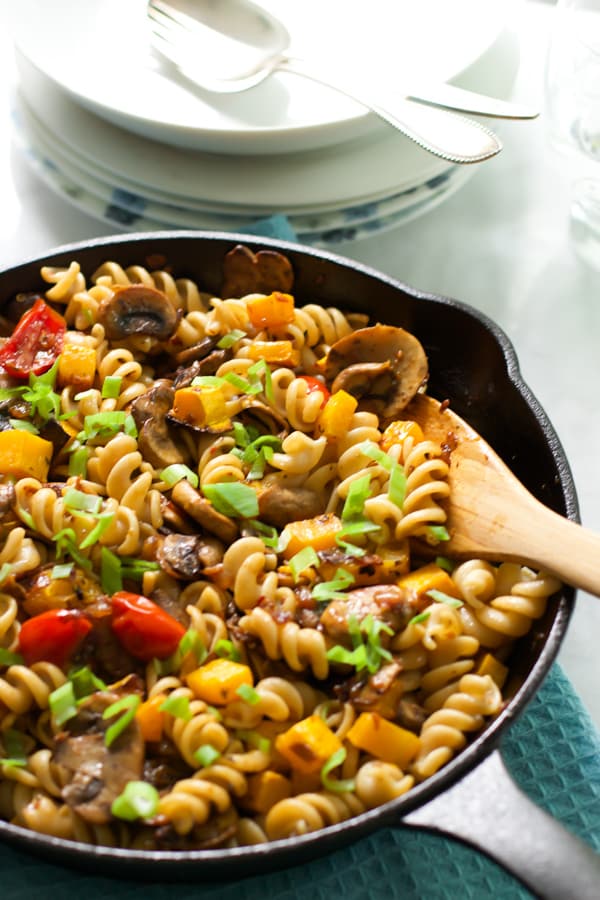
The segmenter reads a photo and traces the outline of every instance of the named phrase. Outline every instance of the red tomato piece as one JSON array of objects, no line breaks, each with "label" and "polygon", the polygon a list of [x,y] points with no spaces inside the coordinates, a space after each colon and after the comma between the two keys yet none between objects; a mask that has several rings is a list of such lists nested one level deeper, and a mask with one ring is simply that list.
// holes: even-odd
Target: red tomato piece
[{"label": "red tomato piece", "polygon": [[52,609],[31,618],[24,622],[19,633],[19,649],[27,665],[42,661],[50,662],[62,668],[66,666],[83,639],[92,628],[92,624],[82,611],[66,609]]},{"label": "red tomato piece", "polygon": [[39,375],[50,369],[62,351],[66,327],[66,323],[63,317],[52,309],[43,299],[38,298],[32,307],[21,317],[11,336],[0,349],[0,367],[13,377],[26,380],[31,373]]},{"label": "red tomato piece", "polygon": [[299,377],[307,383],[308,387],[308,394],[319,391],[323,396],[323,400],[321,404],[321,409],[330,397],[330,392],[326,386],[316,377],[305,375],[300,375]]},{"label": "red tomato piece", "polygon": [[143,596],[125,591],[119,591],[112,596],[113,613],[112,620],[112,629],[123,646],[133,657],[148,662],[153,658],[164,659],[174,653],[186,630],[183,625],[151,600]]}]

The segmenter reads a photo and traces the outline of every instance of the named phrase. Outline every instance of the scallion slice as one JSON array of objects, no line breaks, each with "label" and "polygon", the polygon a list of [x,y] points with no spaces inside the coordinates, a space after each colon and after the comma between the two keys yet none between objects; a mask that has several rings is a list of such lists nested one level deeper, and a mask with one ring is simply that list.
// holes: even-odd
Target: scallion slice
[{"label": "scallion slice", "polygon": [[193,755],[194,757],[202,767],[208,767],[222,754],[213,746],[209,744],[205,744],[198,748]]},{"label": "scallion slice", "polygon": [[160,478],[171,488],[180,481],[186,479],[194,488],[198,487],[199,481],[198,475],[185,464],[173,464],[160,471]]},{"label": "scallion slice", "polygon": [[271,741],[256,731],[250,730],[238,730],[236,733],[236,737],[263,753],[268,753],[271,747]]},{"label": "scallion slice", "polygon": [[64,505],[71,511],[80,511],[95,514],[99,512],[102,502],[102,498],[95,494],[88,494],[77,489],[73,488],[69,488],[64,495]]},{"label": "scallion slice", "polygon": [[454,570],[454,564],[452,560],[447,557],[443,556],[437,556],[435,559],[435,564],[450,573]]},{"label": "scallion slice", "polygon": [[70,576],[73,570],[74,564],[72,563],[67,563],[61,564],[54,565],[49,576],[53,579],[59,579],[66,578]]},{"label": "scallion slice", "polygon": [[332,754],[323,766],[320,773],[321,781],[326,790],[337,793],[350,792],[355,789],[355,783],[354,779],[345,779],[337,780],[329,777],[330,773],[344,762],[347,754],[346,748],[342,747]]},{"label": "scallion slice", "polygon": [[436,602],[443,603],[451,607],[456,608],[463,606],[463,601],[444,592],[436,589],[433,589],[427,592],[427,596],[431,597]]},{"label": "scallion slice", "polygon": [[179,641],[178,652],[182,659],[189,653],[193,654],[199,664],[203,663],[208,654],[207,650],[198,631],[190,627]]},{"label": "scallion slice", "polygon": [[151,817],[158,811],[159,797],[158,792],[154,786],[146,782],[140,781],[129,781],[124,790],[113,802],[111,806],[111,812],[116,817],[128,821],[134,821],[138,819],[146,819]]},{"label": "scallion slice", "polygon": [[9,418],[9,422],[13,429],[17,430],[26,431],[33,434],[39,434],[39,429],[34,425],[30,422],[21,419]]},{"label": "scallion slice", "polygon": [[5,561],[0,568],[0,586],[9,578],[13,571],[13,565]]},{"label": "scallion slice", "polygon": [[388,487],[388,495],[392,503],[393,503],[402,510],[406,495],[406,486],[407,480],[404,468],[396,462],[392,465]]},{"label": "scallion slice", "polygon": [[291,570],[295,582],[298,582],[300,575],[308,569],[312,567],[318,568],[321,563],[315,549],[309,546],[304,548],[289,559],[288,564]]},{"label": "scallion slice", "polygon": [[21,654],[11,651],[5,648],[0,647],[0,665],[8,666],[15,665],[24,665],[24,660]]},{"label": "scallion slice", "polygon": [[366,500],[371,494],[370,487],[370,475],[366,474],[351,482],[348,491],[341,516],[343,522],[351,521],[360,518],[364,518],[363,514],[364,504]]},{"label": "scallion slice", "polygon": [[236,694],[244,701],[250,705],[257,705],[260,701],[260,695],[253,686],[246,684],[241,684],[236,690]]},{"label": "scallion slice", "polygon": [[121,563],[119,557],[106,547],[101,547],[101,583],[103,591],[110,596],[122,590]]},{"label": "scallion slice", "polygon": [[341,592],[354,583],[355,579],[351,573],[339,567],[336,571],[333,579],[327,582],[322,582],[316,585],[312,590],[311,594],[313,598],[319,602],[328,602],[335,599],[347,599],[347,594]]},{"label": "scallion slice", "polygon": [[111,718],[120,712],[124,712],[113,724],[108,727],[105,734],[105,743],[108,748],[119,737],[132,721],[141,702],[138,694],[131,694],[123,697],[106,708],[103,713],[103,719]]},{"label": "scallion slice", "polygon": [[235,646],[231,640],[221,639],[214,645],[214,652],[220,657],[228,659],[235,662],[239,662],[241,659],[240,651]]},{"label": "scallion slice", "polygon": [[192,716],[189,699],[187,696],[177,696],[171,695],[160,705],[159,710],[168,713],[174,717],[186,721],[191,720]]},{"label": "scallion slice", "polygon": [[107,512],[102,514],[97,515],[97,521],[94,527],[83,540],[79,546],[79,549],[83,550],[97,543],[106,530],[110,527],[115,517],[115,513],[111,512]]},{"label": "scallion slice", "polygon": [[27,738],[23,732],[10,728],[2,733],[2,740],[5,752],[5,757],[0,758],[0,764],[4,766],[15,767],[21,767],[27,765],[27,754],[26,752]]},{"label": "scallion slice", "polygon": [[70,455],[68,469],[69,476],[76,476],[85,477],[87,473],[87,464],[89,456],[89,451],[87,447],[79,445],[78,444]]},{"label": "scallion slice", "polygon": [[441,542],[445,542],[450,540],[450,536],[445,526],[429,526],[427,529],[427,535],[434,543]]},{"label": "scallion slice", "polygon": [[49,696],[49,707],[56,725],[60,726],[77,714],[77,707],[75,693],[72,681],[67,681],[62,685],[53,691]]},{"label": "scallion slice", "polygon": [[107,686],[103,680],[96,676],[88,666],[83,666],[76,670],[69,673],[69,679],[72,684],[75,696],[77,700],[84,698],[97,691],[101,691],[105,690]]},{"label": "scallion slice", "polygon": [[204,495],[212,504],[217,511],[234,518],[256,518],[259,512],[258,499],[254,489],[240,482],[220,482],[202,486],[202,491]]},{"label": "scallion slice", "polygon": [[247,335],[244,331],[238,329],[234,329],[227,333],[218,341],[217,346],[220,349],[228,349],[241,339]]},{"label": "scallion slice", "polygon": [[115,399],[118,397],[121,390],[122,380],[122,376],[110,375],[105,377],[102,387],[101,393],[102,399]]}]

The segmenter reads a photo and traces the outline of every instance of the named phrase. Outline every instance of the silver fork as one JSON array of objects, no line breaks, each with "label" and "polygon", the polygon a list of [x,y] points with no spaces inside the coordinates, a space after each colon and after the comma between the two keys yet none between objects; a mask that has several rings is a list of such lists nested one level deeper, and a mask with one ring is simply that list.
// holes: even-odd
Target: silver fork
[{"label": "silver fork", "polygon": [[490,130],[478,122],[394,92],[385,98],[368,96],[361,85],[340,79],[336,73],[307,64],[285,54],[290,38],[283,24],[249,0],[194,0],[194,16],[189,15],[182,0],[149,0],[147,10],[154,48],[178,68],[181,74],[209,92],[219,93],[244,91],[258,84],[276,70],[294,73],[332,88],[360,103],[429,152],[451,162],[462,164],[480,162],[497,154],[503,148],[499,138]]}]

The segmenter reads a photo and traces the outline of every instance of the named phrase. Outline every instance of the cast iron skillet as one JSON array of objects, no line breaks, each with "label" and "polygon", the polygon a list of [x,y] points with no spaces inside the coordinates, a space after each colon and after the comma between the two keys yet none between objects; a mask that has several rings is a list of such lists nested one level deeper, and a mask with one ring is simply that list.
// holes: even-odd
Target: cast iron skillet
[{"label": "cast iron skillet", "polygon": [[[578,505],[569,467],[552,425],[520,375],[514,349],[504,333],[486,317],[461,302],[417,291],[347,259],[289,243],[229,233],[172,232],[117,236],[70,245],[0,273],[0,306],[19,291],[41,290],[40,265],[66,266],[76,259],[88,278],[101,263],[111,259],[125,266],[139,263],[153,269],[167,265],[177,277],[190,276],[203,288],[219,295],[224,254],[240,242],[254,250],[277,249],[289,256],[296,274],[294,293],[299,304],[310,302],[368,312],[373,320],[401,326],[414,333],[424,345],[430,364],[429,394],[440,399],[450,398],[453,410],[468,420],[491,444],[533,494],[552,509],[577,521]],[[0,837],[25,849],[63,863],[127,877],[176,879],[240,877],[300,863],[343,846],[380,827],[405,824],[433,829],[470,843],[520,878],[535,894],[556,898],[598,898],[600,857],[529,800],[509,777],[497,748],[502,737],[536,692],[559,650],[573,606],[574,591],[565,587],[542,619],[519,644],[511,662],[510,702],[496,720],[447,766],[407,794],[390,803],[316,833],[259,846],[205,851],[138,851],[89,846],[41,835],[0,821]]]}]

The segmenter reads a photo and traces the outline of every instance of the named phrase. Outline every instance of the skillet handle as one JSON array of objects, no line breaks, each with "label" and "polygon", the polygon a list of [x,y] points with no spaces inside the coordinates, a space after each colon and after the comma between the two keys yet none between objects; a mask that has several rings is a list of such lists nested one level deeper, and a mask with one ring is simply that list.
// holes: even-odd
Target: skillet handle
[{"label": "skillet handle", "polygon": [[519,879],[537,896],[551,900],[597,900],[600,896],[600,856],[587,844],[572,834],[559,822],[539,807],[515,784],[497,749],[466,776],[447,790],[405,816],[399,824],[432,830],[461,840],[490,857]]}]

